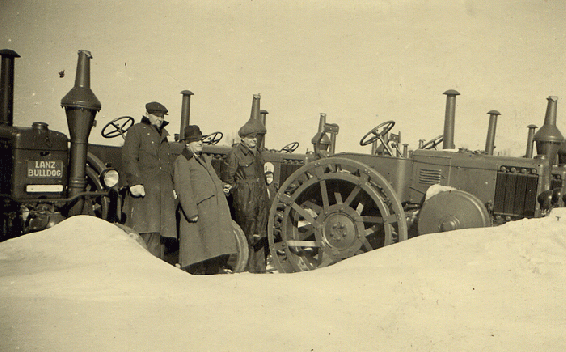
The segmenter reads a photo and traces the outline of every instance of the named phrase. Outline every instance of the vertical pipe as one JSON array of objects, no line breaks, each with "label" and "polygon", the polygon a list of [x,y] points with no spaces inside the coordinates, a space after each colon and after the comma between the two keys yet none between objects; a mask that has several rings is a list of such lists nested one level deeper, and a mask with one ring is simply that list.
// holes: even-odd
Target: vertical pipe
[{"label": "vertical pipe", "polygon": [[461,94],[455,90],[451,89],[443,93],[443,94],[447,95],[444,130],[443,139],[443,149],[455,149],[454,138],[455,120],[456,98],[457,95]]},{"label": "vertical pipe", "polygon": [[1,63],[0,84],[0,125],[13,126],[13,102],[14,80],[14,59],[21,57],[14,50],[4,49],[0,50],[0,54],[2,57]]},{"label": "vertical pipe", "polygon": [[184,140],[184,135],[186,127],[191,124],[190,123],[190,99],[191,95],[195,95],[189,90],[184,90],[180,93],[184,96],[182,98],[181,115],[180,132],[179,137],[180,141]]},{"label": "vertical pipe", "polygon": [[[267,127],[266,121],[267,123],[267,117],[268,111],[264,110],[260,110],[261,120],[264,126]],[[259,146],[261,150],[265,150],[265,145],[266,143],[265,138],[265,134],[261,140],[261,144],[259,144]]]},{"label": "vertical pipe", "polygon": [[527,126],[528,128],[527,146],[526,151],[525,157],[528,158],[533,158],[533,147],[535,131],[537,127],[536,125],[532,124]]},{"label": "vertical pipe", "polygon": [[556,126],[557,114],[557,102],[558,98],[554,96],[550,96],[546,99],[548,100],[547,108],[543,125],[534,136],[534,140],[536,143],[537,155],[546,155],[547,159],[549,159],[551,165],[555,165],[557,160],[557,152],[564,140],[564,138]]},{"label": "vertical pipe", "polygon": [[494,153],[494,145],[496,129],[498,117],[501,114],[496,110],[492,110],[488,112],[489,116],[489,124],[488,131],[486,139],[485,151],[487,155],[493,155]]},{"label": "vertical pipe", "polygon": [[[71,139],[70,166],[69,188],[70,196],[73,197],[84,191],[86,183],[85,180],[85,169],[88,147],[88,138],[91,131],[96,113],[102,108],[100,102],[96,97],[90,88],[90,60],[92,56],[90,52],[86,50],[80,50],[77,65],[75,85],[61,101],[61,106],[64,107],[67,117],[67,122]],[[79,201],[71,211],[71,215],[75,215],[79,213],[82,207],[82,201]]]}]

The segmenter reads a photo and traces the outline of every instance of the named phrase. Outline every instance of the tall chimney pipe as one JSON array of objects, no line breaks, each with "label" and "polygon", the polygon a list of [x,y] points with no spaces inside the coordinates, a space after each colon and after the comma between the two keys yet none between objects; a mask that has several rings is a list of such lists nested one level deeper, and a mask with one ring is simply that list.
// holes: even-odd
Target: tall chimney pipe
[{"label": "tall chimney pipe", "polygon": [[184,96],[182,98],[181,117],[180,130],[179,139],[180,141],[184,140],[184,133],[187,126],[190,125],[190,99],[191,95],[195,95],[189,90],[184,90],[180,93]]},{"label": "tall chimney pipe", "polygon": [[[261,120],[264,126],[267,127],[266,123],[267,121],[267,117],[268,111],[264,110],[260,110],[261,118]],[[261,138],[261,143],[259,144],[260,150],[265,150],[265,146],[266,142],[265,140],[265,136],[264,134],[262,140]]]},{"label": "tall chimney pipe", "polygon": [[564,138],[556,126],[557,114],[557,102],[558,98],[554,96],[550,96],[546,99],[548,100],[547,108],[543,125],[534,136],[534,140],[536,144],[537,154],[540,155],[545,155],[549,160],[551,165],[555,165],[557,161],[557,152],[564,140]]},{"label": "tall chimney pipe", "polygon": [[1,63],[0,84],[0,125],[13,126],[13,102],[14,80],[14,64],[15,58],[21,57],[14,50],[4,49],[0,50],[0,54],[2,57]]},{"label": "tall chimney pipe", "polygon": [[526,126],[528,127],[527,146],[525,157],[528,158],[533,158],[533,146],[535,131],[537,127],[537,126],[533,124]]},{"label": "tall chimney pipe", "polygon": [[443,138],[443,149],[455,149],[454,138],[455,120],[456,98],[457,95],[461,94],[455,90],[451,89],[443,93],[443,94],[447,95],[446,109],[445,114],[445,120]]},{"label": "tall chimney pipe", "polygon": [[260,104],[261,96],[259,93],[253,95],[252,107],[251,110],[250,117],[249,121],[253,122],[255,125],[257,130],[259,131],[257,137],[257,143],[258,149],[262,142],[265,135],[266,131],[265,125],[262,123],[260,113]]},{"label": "tall chimney pipe", "polygon": [[490,115],[489,120],[489,124],[488,131],[486,139],[485,151],[487,155],[493,155],[494,153],[494,145],[496,129],[498,117],[501,114],[496,110],[491,110],[487,113]]},{"label": "tall chimney pipe", "polygon": [[[78,54],[79,56],[77,64],[75,85],[61,101],[61,105],[65,110],[67,117],[67,122],[71,138],[69,190],[72,198],[85,190],[85,169],[88,147],[88,139],[96,113],[101,110],[101,104],[90,88],[90,60],[92,56],[89,50],[79,50]],[[83,203],[82,200],[76,203],[71,210],[71,215],[75,215],[81,212]]]}]

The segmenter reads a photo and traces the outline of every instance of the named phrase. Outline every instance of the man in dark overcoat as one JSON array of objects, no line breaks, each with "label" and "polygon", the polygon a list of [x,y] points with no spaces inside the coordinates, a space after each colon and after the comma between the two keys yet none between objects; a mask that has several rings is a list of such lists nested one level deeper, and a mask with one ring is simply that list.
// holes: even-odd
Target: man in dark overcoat
[{"label": "man in dark overcoat", "polygon": [[168,133],[164,127],[168,124],[163,120],[168,111],[163,105],[157,102],[146,103],[146,114],[139,123],[133,125],[127,133],[122,150],[122,161],[125,172],[125,181],[130,190],[126,200],[126,225],[130,227],[142,237],[151,253],[160,259],[164,259],[165,255],[164,238],[177,238],[176,218],[176,205],[174,197],[172,156],[168,139]]},{"label": "man in dark overcoat", "polygon": [[223,165],[222,180],[227,184],[233,198],[232,204],[235,212],[235,221],[239,224],[247,238],[250,249],[250,253],[248,265],[248,270],[253,273],[266,273],[266,257],[268,245],[267,236],[267,221],[269,202],[264,167],[264,163],[261,153],[257,147],[257,135],[265,132],[265,128],[259,120],[250,118],[248,122],[240,128],[238,133],[241,139],[240,143],[234,146],[225,159]]},{"label": "man in dark overcoat", "polygon": [[181,268],[192,274],[218,274],[227,263],[229,255],[237,252],[236,243],[229,206],[223,190],[223,185],[211,164],[210,158],[202,153],[202,134],[199,127],[195,125],[190,125],[185,128],[183,139],[187,146],[174,162],[174,184],[180,206],[179,261]]}]

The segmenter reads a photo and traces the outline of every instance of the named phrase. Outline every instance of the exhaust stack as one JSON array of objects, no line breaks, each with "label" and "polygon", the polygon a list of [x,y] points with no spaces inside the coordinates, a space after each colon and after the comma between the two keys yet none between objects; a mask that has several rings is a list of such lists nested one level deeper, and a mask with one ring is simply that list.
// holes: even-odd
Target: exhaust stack
[{"label": "exhaust stack", "polygon": [[564,141],[564,138],[556,126],[557,114],[557,102],[558,98],[554,96],[550,96],[547,98],[548,102],[544,121],[544,125],[538,130],[533,139],[536,144],[537,155],[545,155],[550,162],[551,165],[556,165],[557,161],[557,154],[559,149]]},{"label": "exhaust stack", "polygon": [[525,157],[528,158],[532,158],[533,156],[533,146],[535,131],[537,127],[537,126],[533,124],[526,126],[528,127],[527,146]]},{"label": "exhaust stack", "polygon": [[443,138],[443,149],[455,149],[454,138],[455,120],[456,98],[457,95],[461,94],[455,90],[451,89],[443,93],[443,94],[447,95],[446,109],[445,114],[445,120]]},{"label": "exhaust stack", "polygon": [[187,126],[190,125],[190,97],[195,94],[193,93],[189,90],[184,90],[180,93],[183,95],[182,99],[181,116],[180,131],[179,138],[181,142],[183,139],[184,133]]},{"label": "exhaust stack", "polygon": [[[261,118],[261,120],[264,126],[267,127],[266,123],[268,111],[264,110],[260,110]],[[260,150],[264,150],[266,149],[265,146],[266,142],[265,141],[265,134],[261,140],[261,143],[258,144],[258,146]]]},{"label": "exhaust stack", "polygon": [[[74,197],[85,190],[85,169],[88,147],[88,138],[91,131],[96,113],[101,110],[101,104],[90,88],[90,60],[92,56],[89,50],[80,50],[77,64],[75,85],[61,101],[61,105],[65,110],[67,117],[67,122],[71,139],[69,188],[70,192],[70,197]],[[70,212],[80,211],[82,208],[82,201],[75,205]]]},{"label": "exhaust stack", "polygon": [[13,102],[14,80],[14,59],[21,57],[14,50],[4,49],[0,51],[0,55],[2,56],[1,65],[0,90],[1,94],[0,101],[0,126],[5,125],[11,127],[13,126]]},{"label": "exhaust stack", "polygon": [[260,101],[261,97],[259,93],[253,95],[253,99],[250,117],[249,121],[256,125],[256,129],[258,130],[257,143],[258,150],[260,149],[259,146],[261,146],[263,142],[266,132],[265,126],[262,122],[260,114]]},{"label": "exhaust stack", "polygon": [[487,155],[493,155],[495,146],[494,147],[496,129],[498,117],[501,114],[496,110],[492,110],[487,113],[490,115],[489,120],[488,135],[487,133],[485,151]]}]

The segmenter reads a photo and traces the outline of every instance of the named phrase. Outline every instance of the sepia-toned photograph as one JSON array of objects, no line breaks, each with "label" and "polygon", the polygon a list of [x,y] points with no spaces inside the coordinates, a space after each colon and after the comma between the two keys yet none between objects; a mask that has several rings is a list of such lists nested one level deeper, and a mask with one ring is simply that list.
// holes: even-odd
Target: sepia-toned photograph
[{"label": "sepia-toned photograph", "polygon": [[292,352],[400,351],[566,351],[566,119],[560,107],[566,96],[566,8],[561,0],[486,1],[358,0],[228,0],[224,1],[168,0],[1,0],[0,11],[0,351]]}]

